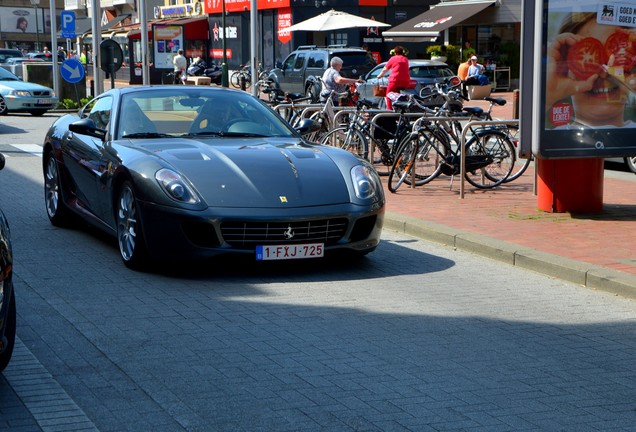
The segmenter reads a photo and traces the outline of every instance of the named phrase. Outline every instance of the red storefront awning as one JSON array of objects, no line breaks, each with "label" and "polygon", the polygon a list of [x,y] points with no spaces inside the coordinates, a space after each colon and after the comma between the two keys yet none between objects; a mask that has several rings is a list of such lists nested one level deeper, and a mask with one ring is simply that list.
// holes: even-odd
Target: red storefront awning
[{"label": "red storefront awning", "polygon": [[[203,17],[169,19],[165,20],[160,20],[148,22],[148,37],[151,39],[152,25],[182,25],[184,28],[184,40],[205,40],[209,39],[209,25],[207,16]],[[141,29],[136,29],[131,31],[127,35],[129,39],[141,39]]]}]

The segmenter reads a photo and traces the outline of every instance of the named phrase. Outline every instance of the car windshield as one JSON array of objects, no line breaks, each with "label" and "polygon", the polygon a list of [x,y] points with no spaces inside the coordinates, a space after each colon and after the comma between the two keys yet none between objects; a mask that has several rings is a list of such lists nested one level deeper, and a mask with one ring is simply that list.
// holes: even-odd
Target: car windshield
[{"label": "car windshield", "polygon": [[176,86],[169,89],[160,89],[122,94],[116,133],[116,137],[125,139],[140,138],[160,138],[173,137],[177,138],[254,137],[281,137],[294,136],[295,132],[261,100],[244,92],[209,88],[200,90],[195,86]]},{"label": "car windshield", "polygon": [[19,81],[20,79],[15,75],[3,68],[0,68],[0,80],[5,81]]},{"label": "car windshield", "polygon": [[[432,79],[439,78],[451,77],[455,75],[449,67],[445,65],[426,65],[416,66],[412,65],[409,69],[411,78],[417,79],[418,78],[428,78]],[[377,76],[382,70],[385,64],[383,63],[370,72],[367,79],[377,78]],[[390,69],[384,77],[390,76]]]}]

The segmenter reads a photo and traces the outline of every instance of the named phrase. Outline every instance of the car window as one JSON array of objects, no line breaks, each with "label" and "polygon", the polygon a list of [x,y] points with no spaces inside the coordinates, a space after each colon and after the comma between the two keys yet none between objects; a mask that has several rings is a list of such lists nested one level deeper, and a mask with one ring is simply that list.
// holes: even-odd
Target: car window
[{"label": "car window", "polygon": [[324,68],[326,63],[326,57],[324,53],[322,52],[311,52],[309,55],[307,67],[310,68]]},{"label": "car window", "polygon": [[412,78],[433,78],[448,77],[453,75],[449,68],[445,66],[419,66],[410,68],[410,73]]},{"label": "car window", "polygon": [[375,65],[375,61],[371,55],[365,52],[342,52],[334,54],[339,57],[343,60],[343,67],[361,66],[364,65],[371,66]]},{"label": "car window", "polygon": [[171,136],[189,138],[196,136],[216,138],[220,136],[229,137],[257,135],[270,137],[293,136],[293,132],[264,102],[245,92],[234,92],[202,90],[194,86],[173,86],[169,89],[161,88],[152,91],[132,92],[123,94],[118,105],[118,117],[113,129],[115,139],[159,139]]},{"label": "car window", "polygon": [[296,55],[294,54],[292,54],[288,57],[287,57],[284,63],[283,68],[285,70],[292,70],[296,60]]},{"label": "car window", "polygon": [[[383,68],[384,64],[380,65],[379,65],[371,71],[368,75],[366,79],[377,79],[378,74],[379,75]],[[385,76],[382,78],[385,78],[389,76],[390,72],[390,69]]]},{"label": "car window", "polygon": [[110,120],[112,105],[112,97],[106,96],[96,100],[91,109],[87,117],[92,120],[97,128],[103,129],[107,129]]},{"label": "car window", "polygon": [[294,64],[294,69],[297,70],[302,69],[304,65],[306,57],[306,53],[298,53],[296,60]]}]

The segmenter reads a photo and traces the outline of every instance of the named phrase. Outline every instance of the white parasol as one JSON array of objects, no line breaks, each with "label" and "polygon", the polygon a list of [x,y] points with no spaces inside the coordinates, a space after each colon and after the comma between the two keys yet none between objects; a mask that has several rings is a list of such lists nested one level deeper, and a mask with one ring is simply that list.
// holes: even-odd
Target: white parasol
[{"label": "white parasol", "polygon": [[388,27],[392,25],[385,23],[361,17],[344,12],[333,10],[329,11],[304,21],[302,21],[287,28],[279,30],[282,32],[285,31],[327,31],[357,27]]}]

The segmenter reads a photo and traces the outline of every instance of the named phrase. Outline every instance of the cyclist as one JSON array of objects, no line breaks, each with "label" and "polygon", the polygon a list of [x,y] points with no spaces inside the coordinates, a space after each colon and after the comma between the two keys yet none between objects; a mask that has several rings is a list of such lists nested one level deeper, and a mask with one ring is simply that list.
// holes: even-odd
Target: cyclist
[{"label": "cyclist", "polygon": [[[324,73],[322,77],[322,89],[320,95],[321,102],[324,102],[331,93],[333,91],[340,93],[344,92],[347,88],[348,85],[364,82],[363,80],[347,78],[341,76],[340,71],[343,65],[343,61],[340,57],[334,56],[330,62],[330,66]],[[334,105],[338,105],[338,95],[332,95]]]},{"label": "cyclist", "polygon": [[396,46],[392,51],[394,52],[394,56],[388,61],[382,70],[377,76],[378,79],[382,78],[387,73],[392,70],[388,80],[386,103],[387,109],[392,109],[392,102],[389,93],[393,92],[398,93],[404,89],[410,88],[411,82],[408,59],[405,55],[405,49],[401,46]]}]

